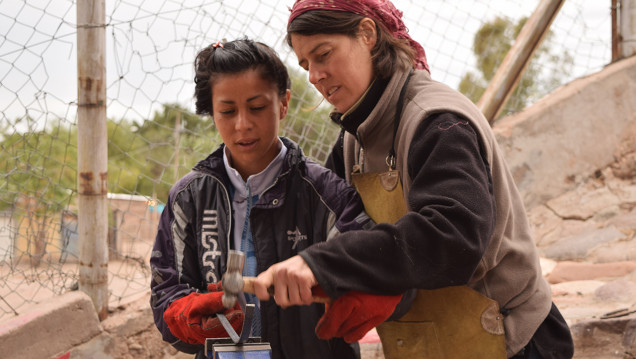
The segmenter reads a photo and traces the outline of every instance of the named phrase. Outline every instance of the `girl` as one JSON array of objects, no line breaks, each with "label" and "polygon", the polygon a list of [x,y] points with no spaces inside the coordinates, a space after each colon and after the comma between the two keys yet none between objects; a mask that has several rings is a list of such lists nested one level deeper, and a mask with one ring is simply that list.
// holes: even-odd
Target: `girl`
[{"label": "girl", "polygon": [[[244,251],[246,258],[244,275],[254,276],[275,263],[293,256],[315,243],[323,242],[339,232],[361,228],[371,223],[355,190],[334,174],[305,157],[298,145],[288,139],[277,136],[280,121],[287,115],[290,97],[290,81],[286,68],[273,50],[264,44],[244,39],[209,46],[196,55],[196,113],[211,115],[224,143],[174,185],[162,215],[150,263],[152,268],[151,301],[155,322],[164,339],[179,350],[205,357],[203,345],[206,338],[228,337],[214,313],[223,312],[236,330],[242,326],[243,314],[239,307],[224,309],[217,284],[225,271],[227,250],[232,249]],[[322,304],[282,309],[272,301],[259,301],[253,296],[247,296],[247,302],[256,304],[257,312],[251,335],[260,336],[271,345],[273,358],[359,358],[357,347],[345,343],[342,339],[320,340],[314,335],[314,328],[324,310]]]}]

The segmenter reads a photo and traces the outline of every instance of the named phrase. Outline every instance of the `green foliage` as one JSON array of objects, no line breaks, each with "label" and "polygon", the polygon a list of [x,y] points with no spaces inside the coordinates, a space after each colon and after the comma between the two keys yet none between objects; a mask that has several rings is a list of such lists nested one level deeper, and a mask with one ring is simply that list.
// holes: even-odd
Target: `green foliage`
[{"label": "green foliage", "polygon": [[[475,103],[479,101],[490,81],[494,76],[524,25],[528,18],[522,18],[514,24],[510,19],[498,17],[483,25],[474,36],[473,49],[476,59],[478,73],[468,71],[460,82],[458,89]],[[542,43],[534,54],[518,84],[505,105],[500,116],[520,111],[532,102],[552,90],[562,82],[573,63],[573,58],[568,52],[554,53],[551,48],[553,34],[549,31]],[[551,68],[545,67],[547,63]]]},{"label": "green foliage", "polygon": [[133,193],[155,198],[165,203],[170,188],[178,179],[189,171],[196,162],[204,158],[220,141],[211,119],[199,116],[178,105],[163,105],[162,110],[155,112],[152,120],[146,121],[140,125],[123,120],[116,124],[110,121],[108,130],[109,144],[109,188],[111,192]]},{"label": "green foliage", "polygon": [[287,118],[283,121],[281,134],[288,137],[299,144],[305,153],[319,162],[323,162],[326,158],[326,154],[330,149],[332,143],[324,143],[325,140],[335,142],[340,130],[338,126],[332,123],[329,118],[330,106],[325,106],[321,95],[308,83],[306,74],[292,69],[288,69],[292,83],[292,96],[290,102],[290,107]]},{"label": "green foliage", "polygon": [[[203,159],[222,142],[211,118],[199,116],[178,105],[164,104],[149,120],[139,123],[124,119],[107,121],[108,151],[108,191],[114,193],[139,194],[165,203],[169,189],[199,161]],[[58,123],[41,130],[22,133],[14,128],[31,128],[36,121],[24,118],[22,126],[17,122],[11,126],[2,126],[0,138],[0,210],[25,202],[38,204],[34,210],[40,213],[57,212],[73,204],[77,186],[77,127]],[[321,97],[306,80],[306,75],[290,71],[293,83],[289,114],[281,124],[281,134],[299,143],[307,155],[314,153],[326,154],[331,144],[322,143],[326,138],[335,140],[340,129],[328,119],[329,108],[320,104]]]},{"label": "green foliage", "polygon": [[[0,210],[15,206],[25,209],[30,213],[39,215],[50,212],[58,211],[69,203],[76,187],[76,160],[77,156],[76,143],[76,131],[58,122],[47,129],[23,133],[16,132],[10,133],[3,133],[0,147]],[[33,122],[30,118],[16,121],[15,126],[28,125]]]}]

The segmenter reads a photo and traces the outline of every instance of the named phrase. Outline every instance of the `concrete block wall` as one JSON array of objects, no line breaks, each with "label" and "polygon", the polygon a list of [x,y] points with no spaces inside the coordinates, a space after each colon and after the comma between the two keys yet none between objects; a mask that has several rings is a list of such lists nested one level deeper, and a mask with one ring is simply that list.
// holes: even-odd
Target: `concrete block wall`
[{"label": "concrete block wall", "polygon": [[68,358],[67,353],[74,347],[90,341],[102,333],[102,328],[94,307],[89,297],[81,291],[74,291],[51,299],[34,307],[29,311],[10,320],[0,323],[0,356],[13,359],[26,358]]}]

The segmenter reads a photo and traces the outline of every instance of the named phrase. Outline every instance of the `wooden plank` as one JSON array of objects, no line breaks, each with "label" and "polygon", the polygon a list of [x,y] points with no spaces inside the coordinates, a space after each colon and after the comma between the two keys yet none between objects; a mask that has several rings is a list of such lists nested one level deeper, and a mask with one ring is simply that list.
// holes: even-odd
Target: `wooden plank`
[{"label": "wooden plank", "polygon": [[510,96],[522,75],[534,52],[537,49],[565,0],[542,0],[539,4],[534,12],[524,25],[517,38],[492,79],[477,105],[489,122],[492,124],[497,117],[506,101]]}]

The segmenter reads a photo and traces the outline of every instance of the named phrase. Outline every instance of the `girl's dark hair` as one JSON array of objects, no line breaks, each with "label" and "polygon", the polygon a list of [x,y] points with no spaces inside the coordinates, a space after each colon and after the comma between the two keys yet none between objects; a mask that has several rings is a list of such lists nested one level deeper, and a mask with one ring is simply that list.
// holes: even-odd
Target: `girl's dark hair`
[{"label": "girl's dark hair", "polygon": [[[288,26],[286,40],[287,44],[293,48],[290,37],[294,34],[307,36],[319,34],[341,34],[354,38],[358,37],[358,26],[365,17],[351,12],[330,10],[310,10],[296,17]],[[387,78],[400,69],[415,67],[415,52],[406,39],[398,39],[391,34],[383,24],[374,20],[377,31],[377,42],[371,52],[374,74],[381,78]]]},{"label": "girl's dark hair", "polygon": [[285,96],[287,90],[291,88],[291,83],[287,69],[274,50],[265,44],[244,38],[228,42],[212,44],[199,52],[194,60],[195,74],[195,87],[196,113],[202,115],[213,115],[212,100],[212,86],[219,77],[228,74],[236,74],[251,69],[257,70],[264,80],[269,81],[277,86],[279,96]]}]

